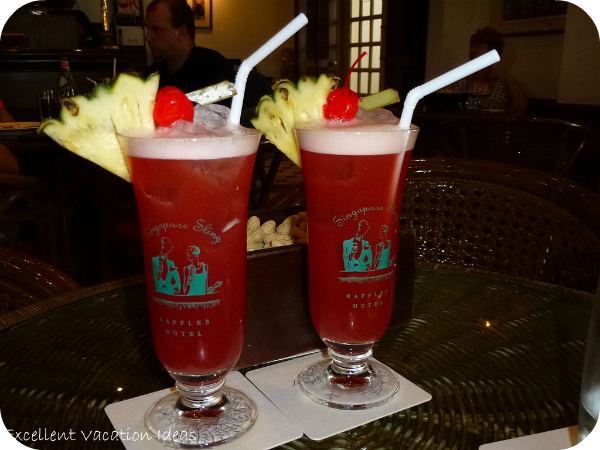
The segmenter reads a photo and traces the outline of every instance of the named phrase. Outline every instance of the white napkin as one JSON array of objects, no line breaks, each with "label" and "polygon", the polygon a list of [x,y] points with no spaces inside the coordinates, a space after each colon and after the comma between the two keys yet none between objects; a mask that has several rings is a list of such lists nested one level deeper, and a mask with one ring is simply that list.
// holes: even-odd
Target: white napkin
[{"label": "white napkin", "polygon": [[294,382],[303,368],[325,357],[322,353],[318,352],[306,356],[247,372],[246,376],[295,424],[310,438],[314,440],[321,440],[336,434],[425,402],[431,400],[431,395],[404,378],[398,375],[401,385],[399,391],[393,399],[381,406],[363,410],[354,410],[350,411],[331,408],[321,405],[305,396]]},{"label": "white napkin", "polygon": [[[219,450],[230,450],[234,449],[247,450],[261,450],[275,447],[296,439],[302,436],[302,431],[291,423],[263,394],[238,372],[232,372],[227,375],[226,385],[242,391],[255,401],[258,411],[256,423],[245,433],[228,443],[217,446]],[[145,429],[144,420],[146,412],[156,401],[174,390],[174,388],[163,390],[108,405],[105,411],[127,450],[155,450],[169,448],[154,439],[149,439],[150,433]]]}]

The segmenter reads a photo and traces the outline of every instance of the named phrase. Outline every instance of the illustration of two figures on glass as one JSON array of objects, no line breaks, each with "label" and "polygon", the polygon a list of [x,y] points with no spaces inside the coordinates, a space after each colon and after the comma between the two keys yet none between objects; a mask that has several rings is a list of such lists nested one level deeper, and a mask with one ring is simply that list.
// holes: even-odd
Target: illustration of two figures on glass
[{"label": "illustration of two figures on glass", "polygon": [[187,247],[186,255],[188,262],[183,268],[183,275],[182,277],[174,261],[169,257],[174,249],[174,244],[168,237],[162,236],[160,242],[160,254],[152,257],[152,267],[153,279],[156,292],[158,292],[169,295],[190,296],[195,296],[211,294],[215,293],[222,284],[221,280],[210,286],[208,284],[208,265],[200,260],[201,249],[195,245],[191,245]]},{"label": "illustration of two figures on glass", "polygon": [[365,238],[370,229],[369,223],[365,220],[360,220],[357,224],[357,230],[354,236],[348,239],[343,241],[343,254],[344,272],[365,272],[377,270],[386,269],[391,266],[391,242],[388,238],[388,233],[389,229],[388,225],[381,225],[379,232],[379,241],[375,247],[375,255],[373,255],[373,249],[370,242]]}]

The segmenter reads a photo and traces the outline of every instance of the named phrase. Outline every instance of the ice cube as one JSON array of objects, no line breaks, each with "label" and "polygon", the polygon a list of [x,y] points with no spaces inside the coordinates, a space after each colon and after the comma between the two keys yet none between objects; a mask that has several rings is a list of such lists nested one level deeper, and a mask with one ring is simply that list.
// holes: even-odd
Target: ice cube
[{"label": "ice cube", "polygon": [[210,135],[212,133],[198,124],[183,120],[177,120],[169,127],[161,127],[157,129],[157,134],[161,136],[172,138],[188,138],[192,136]]},{"label": "ice cube", "polygon": [[359,108],[356,118],[357,119],[364,123],[381,124],[393,123],[397,123],[398,120],[391,111],[381,108],[366,111],[361,108]]},{"label": "ice cube", "polygon": [[226,127],[228,117],[230,112],[230,108],[217,104],[211,104],[209,105],[196,105],[194,111],[194,123],[210,130],[217,130]]}]

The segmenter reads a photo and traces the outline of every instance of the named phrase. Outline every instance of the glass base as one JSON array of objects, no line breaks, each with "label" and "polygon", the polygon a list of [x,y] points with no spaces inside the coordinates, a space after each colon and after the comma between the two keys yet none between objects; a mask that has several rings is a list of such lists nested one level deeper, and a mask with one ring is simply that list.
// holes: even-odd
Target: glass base
[{"label": "glass base", "polygon": [[379,406],[391,400],[399,390],[401,384],[394,372],[385,365],[373,360],[368,360],[363,371],[359,373],[345,374],[335,370],[335,363],[331,360],[324,360],[316,363],[304,369],[298,377],[298,383],[302,391],[310,398],[319,403],[333,408],[349,410],[358,409],[366,409]]},{"label": "glass base", "polygon": [[252,427],[257,417],[257,411],[255,403],[245,394],[237,390],[227,387],[222,387],[219,392],[221,398],[213,404],[200,408],[194,408],[185,405],[180,392],[174,392],[162,398],[148,410],[145,420],[148,430],[162,443],[171,447],[186,448],[206,448],[225,443],[237,437]]}]

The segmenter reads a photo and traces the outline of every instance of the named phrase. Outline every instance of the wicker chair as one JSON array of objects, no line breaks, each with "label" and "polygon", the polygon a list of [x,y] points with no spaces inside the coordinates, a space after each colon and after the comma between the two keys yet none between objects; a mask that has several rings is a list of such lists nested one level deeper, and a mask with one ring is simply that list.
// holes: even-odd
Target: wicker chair
[{"label": "wicker chair", "polygon": [[40,179],[35,177],[9,174],[0,174],[0,246],[26,250],[53,264],[58,262],[58,235],[55,208],[45,183]]},{"label": "wicker chair", "polygon": [[68,276],[55,267],[33,257],[12,249],[0,247],[0,313],[17,310],[32,306],[49,298],[74,291],[79,289],[79,285]]},{"label": "wicker chair", "polygon": [[448,140],[450,148],[448,156],[499,161],[538,169],[560,175],[568,175],[577,156],[583,147],[589,135],[589,130],[583,126],[558,119],[504,116],[488,115],[466,116],[446,121],[440,124]]},{"label": "wicker chair", "polygon": [[540,171],[488,161],[480,161],[464,159],[433,158],[412,161],[408,178],[402,217],[415,232],[417,243],[417,263],[438,263],[477,268],[593,292],[596,286],[600,272],[600,197],[561,178],[557,178]]}]

